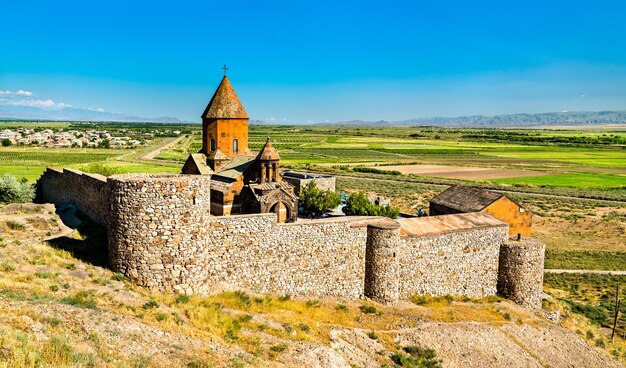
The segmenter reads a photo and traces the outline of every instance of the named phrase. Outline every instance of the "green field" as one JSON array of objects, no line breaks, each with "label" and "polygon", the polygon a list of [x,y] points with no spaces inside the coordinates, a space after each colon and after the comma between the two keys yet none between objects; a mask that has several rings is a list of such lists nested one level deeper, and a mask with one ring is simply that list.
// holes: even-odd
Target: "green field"
[{"label": "green field", "polygon": [[626,189],[626,175],[616,174],[594,173],[576,173],[517,178],[495,179],[491,181],[495,183],[524,185],[542,187],[575,187],[580,188],[609,189]]},{"label": "green field", "polygon": [[47,167],[84,169],[88,165],[92,163],[101,163],[109,167],[114,167],[118,173],[141,172],[153,173],[166,172],[180,172],[180,166],[170,163],[153,160],[142,160],[140,156],[171,140],[174,138],[164,138],[152,140],[148,146],[133,150],[97,149],[65,148],[61,149],[32,147],[0,147],[0,175],[10,174],[18,178],[25,178],[30,182],[35,182]]}]

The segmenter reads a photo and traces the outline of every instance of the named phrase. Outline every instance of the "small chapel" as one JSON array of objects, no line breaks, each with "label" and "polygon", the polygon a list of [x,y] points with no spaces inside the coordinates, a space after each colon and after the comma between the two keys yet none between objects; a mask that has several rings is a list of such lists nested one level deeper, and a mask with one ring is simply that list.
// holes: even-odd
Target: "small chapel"
[{"label": "small chapel", "polygon": [[248,131],[249,117],[226,75],[225,74],[202,115],[202,147],[200,151],[189,156],[182,169],[182,174],[203,175],[211,175],[211,215],[226,216],[233,214],[276,213],[279,222],[295,222],[298,216],[298,199],[291,184],[283,180],[280,170],[280,157],[269,137],[262,148],[257,154],[248,148]]}]

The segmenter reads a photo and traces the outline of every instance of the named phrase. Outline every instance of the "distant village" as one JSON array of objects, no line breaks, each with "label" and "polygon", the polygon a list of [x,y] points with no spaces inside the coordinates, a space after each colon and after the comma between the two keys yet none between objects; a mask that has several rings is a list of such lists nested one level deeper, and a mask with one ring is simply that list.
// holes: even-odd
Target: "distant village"
[{"label": "distant village", "polygon": [[59,129],[25,128],[21,127],[14,129],[6,129],[0,132],[0,142],[2,146],[23,145],[28,145],[45,147],[50,148],[83,148],[87,147],[96,148],[131,148],[145,145],[146,141],[158,136],[176,136],[182,133],[176,129],[171,131],[157,130],[146,132],[138,132],[126,129],[122,129],[113,131],[107,130],[69,130]]}]

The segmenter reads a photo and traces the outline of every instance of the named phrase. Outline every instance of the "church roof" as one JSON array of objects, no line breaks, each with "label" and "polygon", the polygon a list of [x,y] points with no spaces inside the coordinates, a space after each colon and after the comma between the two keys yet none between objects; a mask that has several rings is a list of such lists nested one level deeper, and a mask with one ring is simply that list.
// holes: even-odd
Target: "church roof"
[{"label": "church roof", "polygon": [[257,157],[257,160],[261,160],[265,161],[270,160],[280,160],[280,156],[276,150],[273,146],[269,137],[268,137],[266,142],[265,144],[259,153]]},{"label": "church roof", "polygon": [[249,167],[253,165],[255,160],[254,157],[247,156],[243,155],[237,155],[232,158],[228,163],[217,172],[214,176],[218,176],[231,179],[236,179],[244,173]]},{"label": "church roof", "polygon": [[208,159],[213,160],[227,160],[229,159],[218,147],[216,150],[212,152],[208,155]]},{"label": "church roof", "polygon": [[202,114],[201,118],[233,119],[249,119],[249,116],[241,103],[227,77],[228,76],[224,76],[216,91]]},{"label": "church roof", "polygon": [[430,202],[433,203],[464,212],[477,212],[481,211],[492,203],[504,196],[503,194],[480,188],[460,185],[456,185],[447,189],[433,198]]},{"label": "church roof", "polygon": [[206,160],[206,156],[202,153],[193,153],[195,154],[190,154],[186,162],[183,167],[182,172],[186,174],[190,174],[209,175],[213,173],[213,170],[207,165]]}]

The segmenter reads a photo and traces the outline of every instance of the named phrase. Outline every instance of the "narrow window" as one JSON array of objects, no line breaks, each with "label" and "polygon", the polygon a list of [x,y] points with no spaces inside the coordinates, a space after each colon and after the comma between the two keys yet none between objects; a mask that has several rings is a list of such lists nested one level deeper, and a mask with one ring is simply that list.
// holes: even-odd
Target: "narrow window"
[{"label": "narrow window", "polygon": [[211,139],[210,142],[210,149],[211,151],[215,151],[215,139]]},{"label": "narrow window", "polygon": [[235,139],[233,141],[233,151],[234,153],[238,153],[238,141],[239,140]]}]

